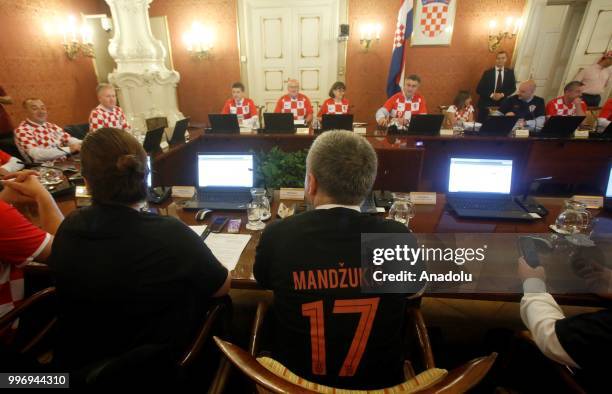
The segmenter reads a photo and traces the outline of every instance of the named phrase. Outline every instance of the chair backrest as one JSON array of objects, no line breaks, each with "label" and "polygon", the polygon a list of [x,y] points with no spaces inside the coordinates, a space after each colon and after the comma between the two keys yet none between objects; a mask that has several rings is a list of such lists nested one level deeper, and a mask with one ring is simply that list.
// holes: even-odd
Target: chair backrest
[{"label": "chair backrest", "polygon": [[403,192],[418,191],[422,172],[424,154],[424,150],[419,148],[378,148],[376,151],[378,158],[378,170],[373,190],[385,190],[397,192]]},{"label": "chair backrest", "polygon": [[66,125],[64,128],[65,131],[73,137],[79,139],[84,139],[89,130],[89,125],[88,123],[84,123],[82,124]]},{"label": "chair backrest", "polygon": [[167,128],[168,126],[168,121],[166,117],[155,117],[153,118],[149,118],[145,120],[147,129],[147,131],[149,131],[160,128]]}]

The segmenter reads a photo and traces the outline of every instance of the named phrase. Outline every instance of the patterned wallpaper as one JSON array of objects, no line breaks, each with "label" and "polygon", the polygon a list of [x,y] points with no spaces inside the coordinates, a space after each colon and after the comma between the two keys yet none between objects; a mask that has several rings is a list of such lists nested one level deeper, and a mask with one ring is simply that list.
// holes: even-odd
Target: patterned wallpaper
[{"label": "patterned wallpaper", "polygon": [[50,38],[43,31],[43,22],[48,19],[71,14],[77,15],[81,12],[88,14],[104,12],[104,2],[97,0],[71,0],[67,1],[55,0],[0,0],[0,83],[6,91],[15,100],[15,104],[5,106],[15,126],[25,117],[20,103],[27,97],[41,97],[48,106],[50,121],[62,125],[73,123],[87,122],[89,112],[96,104],[95,87],[97,83],[92,60],[88,58],[81,58],[71,61],[67,58],[61,45],[61,38]]}]

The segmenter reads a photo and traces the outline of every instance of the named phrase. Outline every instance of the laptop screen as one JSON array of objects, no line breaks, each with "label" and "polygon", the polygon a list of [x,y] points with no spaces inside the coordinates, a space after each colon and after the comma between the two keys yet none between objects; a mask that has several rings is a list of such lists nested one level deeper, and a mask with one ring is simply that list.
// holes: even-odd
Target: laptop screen
[{"label": "laptop screen", "polygon": [[606,192],[605,196],[607,197],[605,198],[612,198],[612,164],[610,167],[610,171],[607,184]]},{"label": "laptop screen", "polygon": [[463,158],[451,158],[448,189],[449,192],[480,193],[490,193],[509,194],[511,190],[512,172],[513,160],[491,159]]},{"label": "laptop screen", "polygon": [[151,161],[151,157],[149,156],[147,156],[147,165],[148,171],[147,180],[147,184],[148,188],[151,188],[152,186],[152,172]]},{"label": "laptop screen", "polygon": [[198,154],[198,186],[202,188],[205,187],[243,187],[248,188],[253,187],[253,155],[249,154]]}]

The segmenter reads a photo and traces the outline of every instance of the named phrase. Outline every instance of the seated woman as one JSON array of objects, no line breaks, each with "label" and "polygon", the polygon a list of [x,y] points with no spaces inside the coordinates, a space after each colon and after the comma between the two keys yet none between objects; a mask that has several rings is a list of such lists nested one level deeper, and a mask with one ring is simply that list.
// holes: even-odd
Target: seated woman
[{"label": "seated woman", "polygon": [[460,90],[454,99],[453,104],[447,109],[447,113],[453,126],[461,122],[474,122],[474,108],[472,105],[472,100],[469,92],[464,90]]},{"label": "seated woman", "polygon": [[346,85],[340,81],[336,81],[332,86],[329,92],[329,96],[330,98],[323,102],[321,106],[317,116],[320,122],[324,114],[349,114],[349,101],[345,99]]},{"label": "seated woman", "polygon": [[[146,180],[148,173],[146,152],[134,137],[120,129],[103,128],[89,133],[83,142],[81,151],[82,173],[92,200],[92,205],[72,212],[58,230],[49,264],[55,276],[58,300],[60,330],[56,358],[62,370],[74,371],[83,368],[96,368],[100,362],[122,355],[157,350],[152,358],[167,360],[170,366],[187,347],[203,319],[205,309],[211,298],[228,294],[230,280],[227,269],[223,267],[196,233],[176,218],[156,215],[140,211],[147,192]],[[149,375],[161,379],[172,374],[171,369],[165,376]]]}]

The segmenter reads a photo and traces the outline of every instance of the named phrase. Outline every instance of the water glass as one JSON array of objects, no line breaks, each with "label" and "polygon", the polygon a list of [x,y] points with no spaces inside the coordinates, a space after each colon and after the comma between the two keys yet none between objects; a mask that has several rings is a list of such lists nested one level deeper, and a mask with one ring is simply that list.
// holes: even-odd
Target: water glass
[{"label": "water glass", "polygon": [[393,193],[392,196],[394,201],[389,211],[387,219],[395,220],[403,224],[409,228],[409,223],[411,219],[415,216],[414,206],[410,200],[409,194],[405,193]]},{"label": "water glass", "polygon": [[252,202],[247,205],[247,215],[248,221],[245,227],[250,230],[261,230],[265,228],[265,224],[261,221],[262,215],[262,205],[256,202]]}]

